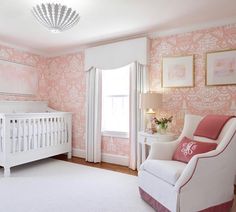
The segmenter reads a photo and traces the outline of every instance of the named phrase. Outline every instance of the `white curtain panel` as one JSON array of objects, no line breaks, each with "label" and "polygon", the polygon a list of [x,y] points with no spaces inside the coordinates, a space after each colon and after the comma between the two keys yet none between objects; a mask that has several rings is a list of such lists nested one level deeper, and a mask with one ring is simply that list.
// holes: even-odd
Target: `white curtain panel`
[{"label": "white curtain panel", "polygon": [[97,163],[95,162],[101,162],[101,129],[102,97],[102,70],[101,70],[94,68],[90,68],[86,73],[87,77],[86,108],[86,161]]},{"label": "white curtain panel", "polygon": [[143,130],[144,124],[144,116],[143,111],[139,108],[140,94],[141,93],[146,92],[148,87],[148,74],[146,66],[143,65],[136,62],[131,65],[130,72],[130,127],[129,131],[130,147],[130,158],[129,167],[134,170],[137,168],[137,154],[138,136],[138,132],[142,130]]}]

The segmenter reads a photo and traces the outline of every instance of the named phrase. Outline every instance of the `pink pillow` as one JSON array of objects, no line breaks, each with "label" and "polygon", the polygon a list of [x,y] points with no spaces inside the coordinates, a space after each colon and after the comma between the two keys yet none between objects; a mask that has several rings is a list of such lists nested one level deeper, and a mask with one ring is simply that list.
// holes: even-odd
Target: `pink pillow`
[{"label": "pink pillow", "polygon": [[234,118],[234,116],[220,115],[207,115],[201,120],[194,133],[194,136],[206,137],[207,138],[217,140],[224,126],[227,122],[229,120],[232,118]]},{"label": "pink pillow", "polygon": [[173,160],[180,161],[186,163],[188,163],[193,156],[199,154],[208,152],[216,149],[217,145],[216,143],[210,143],[195,141],[190,139],[186,137],[184,137],[180,142],[177,147],[175,151],[173,156]]}]

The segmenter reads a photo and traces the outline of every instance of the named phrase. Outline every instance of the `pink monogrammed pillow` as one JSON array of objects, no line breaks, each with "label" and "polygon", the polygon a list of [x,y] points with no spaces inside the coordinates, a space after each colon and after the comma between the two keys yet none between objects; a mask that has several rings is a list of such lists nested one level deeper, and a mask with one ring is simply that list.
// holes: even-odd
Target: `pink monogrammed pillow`
[{"label": "pink monogrammed pillow", "polygon": [[186,137],[184,137],[180,142],[177,147],[175,151],[173,156],[173,160],[180,161],[186,163],[188,163],[193,156],[199,154],[208,152],[216,149],[217,145],[216,143],[210,143],[195,141],[190,139]]}]

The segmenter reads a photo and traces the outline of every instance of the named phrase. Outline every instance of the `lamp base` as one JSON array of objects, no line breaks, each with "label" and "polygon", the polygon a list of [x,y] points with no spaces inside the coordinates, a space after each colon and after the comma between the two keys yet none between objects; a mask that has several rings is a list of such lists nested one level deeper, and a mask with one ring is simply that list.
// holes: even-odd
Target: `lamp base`
[{"label": "lamp base", "polygon": [[155,113],[147,113],[146,111],[145,117],[145,121],[146,119],[145,124],[145,131],[153,134],[157,130],[156,128],[156,124],[154,127],[154,123],[153,125],[152,120],[155,115]]}]

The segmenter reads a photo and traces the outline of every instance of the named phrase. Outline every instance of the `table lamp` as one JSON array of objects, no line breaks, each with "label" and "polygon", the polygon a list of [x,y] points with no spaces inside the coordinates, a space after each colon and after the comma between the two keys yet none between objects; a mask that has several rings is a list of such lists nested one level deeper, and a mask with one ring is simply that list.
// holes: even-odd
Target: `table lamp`
[{"label": "table lamp", "polygon": [[140,96],[140,108],[146,111],[145,118],[145,129],[149,130],[151,127],[151,118],[155,116],[155,109],[157,109],[161,107],[162,105],[162,94],[160,93],[155,93],[150,92],[146,93],[141,93]]}]

